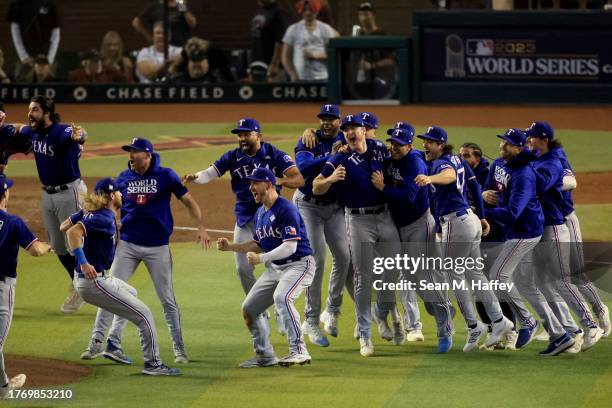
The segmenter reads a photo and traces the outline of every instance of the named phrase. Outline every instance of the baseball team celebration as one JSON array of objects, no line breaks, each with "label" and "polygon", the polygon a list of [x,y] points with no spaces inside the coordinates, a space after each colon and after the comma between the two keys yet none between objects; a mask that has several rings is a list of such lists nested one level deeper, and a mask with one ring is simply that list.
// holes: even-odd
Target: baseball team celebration
[{"label": "baseball team celebration", "polygon": [[[522,4],[518,1],[415,2],[330,0],[234,0],[235,4],[213,5],[209,1],[147,0],[102,6],[69,0],[11,0],[0,6],[7,19],[0,24],[0,370],[0,400],[14,406],[302,406],[545,407],[609,407],[612,400],[612,296],[612,147],[612,38],[608,27],[612,19],[604,2]],[[252,28],[227,39],[227,21]],[[564,27],[556,43],[546,36],[554,27]],[[92,30],[75,26],[75,15],[84,16]],[[99,50],[86,45],[103,37]],[[520,70],[529,65],[548,69]],[[245,8],[235,15],[227,8]]]}]

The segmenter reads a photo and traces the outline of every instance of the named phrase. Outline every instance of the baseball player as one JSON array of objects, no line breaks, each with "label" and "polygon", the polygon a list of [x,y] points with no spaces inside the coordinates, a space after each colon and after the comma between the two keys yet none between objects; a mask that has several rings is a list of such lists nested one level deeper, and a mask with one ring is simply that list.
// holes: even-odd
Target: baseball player
[{"label": "baseball player", "polygon": [[72,215],[62,223],[61,230],[67,234],[68,241],[77,261],[75,272],[74,285],[79,294],[86,302],[125,318],[137,325],[139,329],[142,349],[144,353],[144,374],[158,376],[162,375],[175,376],[180,374],[179,370],[170,368],[161,362],[154,320],[150,309],[138,298],[136,289],[116,277],[105,275],[114,259],[118,235],[118,228],[115,219],[122,205],[122,196],[119,185],[111,178],[104,178],[95,185],[94,192],[85,198],[84,209]]},{"label": "baseball player", "polygon": [[1,101],[0,104],[0,175],[4,172],[10,156],[16,153],[21,153],[28,154],[32,149],[32,141],[19,132],[23,125],[19,124],[10,124],[6,123],[6,113],[4,105]]},{"label": "baseball player", "polygon": [[13,315],[16,278],[16,270],[18,258],[19,247],[24,248],[31,256],[41,256],[51,251],[51,247],[47,244],[39,241],[33,234],[21,218],[7,212],[7,207],[10,195],[9,190],[12,186],[13,182],[0,173],[0,251],[1,255],[0,260],[0,400],[8,397],[11,390],[21,388],[26,382],[26,374],[20,374],[10,378],[7,375],[4,363],[3,348],[8,335]]},{"label": "baseball player", "polygon": [[60,224],[69,216],[80,209],[79,194],[87,191],[85,185],[82,181],[79,166],[79,159],[86,137],[86,133],[82,128],[60,123],[60,116],[55,110],[55,105],[53,99],[40,95],[33,97],[29,105],[28,117],[30,125],[25,126],[21,129],[20,133],[32,142],[37,169],[43,192],[41,206],[43,222],[53,248],[63,266],[71,277],[69,294],[60,308],[63,313],[74,313],[82,306],[83,302],[74,289],[72,282],[74,275],[75,261],[73,256],[69,253],[64,235],[59,230]]},{"label": "baseball player", "polygon": [[[392,217],[399,231],[401,242],[405,243],[409,253],[414,257],[425,256],[432,250],[431,245],[435,240],[435,222],[429,208],[428,192],[426,187],[418,187],[414,180],[417,175],[426,173],[427,169],[422,152],[412,148],[414,128],[406,122],[399,122],[394,129],[389,129],[386,133],[392,137],[387,139],[391,146],[391,160],[386,163],[384,174],[380,171],[372,174],[372,184],[387,197]],[[428,293],[416,286],[419,296],[426,302],[436,318],[439,343],[442,347],[439,351],[446,352],[444,345],[451,344],[448,340],[454,332],[449,300],[445,292],[438,290]],[[405,311],[405,327],[407,341],[424,341],[415,290],[402,290],[399,295]],[[403,275],[405,280],[436,282],[444,281],[443,277],[435,276],[431,270],[419,270],[412,274]]]},{"label": "baseball player", "polygon": [[[182,183],[179,177],[172,169],[162,167],[160,157],[149,140],[137,137],[132,140],[131,144],[122,146],[123,150],[129,152],[128,168],[118,176],[117,183],[121,188],[123,199],[121,210],[121,234],[110,273],[113,277],[126,282],[131,278],[141,261],[146,265],[164,311],[164,316],[172,338],[175,363],[184,364],[189,362],[185,349],[182,333],[179,307],[176,301],[172,281],[173,270],[169,239],[173,229],[173,220],[170,203],[173,194],[187,209],[190,216],[197,226],[197,240],[204,250],[210,246],[210,240],[205,228],[199,206]],[[91,359],[100,354],[102,349],[102,342],[113,317],[113,312],[99,307],[89,345],[81,355],[81,359]],[[108,337],[104,357],[125,364],[131,364],[131,360],[121,350],[121,336],[127,321],[124,317],[115,316]]]},{"label": "baseball player", "polygon": [[459,156],[468,163],[474,173],[479,184],[482,186],[484,185],[489,173],[489,161],[483,155],[482,150],[478,144],[470,142],[466,142],[459,148]]},{"label": "baseball player", "polygon": [[532,263],[533,252],[541,238],[544,228],[544,216],[537,194],[535,172],[532,163],[537,159],[529,150],[525,149],[526,139],[525,133],[519,129],[509,129],[503,134],[497,136],[502,139],[500,143],[500,155],[504,163],[497,163],[492,175],[496,185],[496,191],[487,190],[489,196],[494,196],[495,200],[489,199],[496,207],[486,209],[486,217],[497,223],[506,230],[506,237],[498,256],[490,269],[490,278],[505,284],[516,283],[511,291],[501,290],[497,292],[498,296],[510,304],[521,324],[515,348],[521,348],[531,342],[539,326],[523,302],[522,295],[526,298],[541,318],[543,324],[551,335],[551,341],[547,349],[541,352],[541,356],[551,356],[559,354],[573,346],[575,340],[568,335],[541,293],[536,282],[536,274],[543,271],[536,271]]},{"label": "baseball player", "polygon": [[[371,329],[372,311],[371,304],[373,274],[372,269],[373,255],[371,247],[361,245],[368,244],[385,243],[391,245],[399,243],[399,236],[387,206],[384,194],[373,186],[370,180],[373,172],[384,169],[384,160],[390,156],[383,143],[373,140],[365,140],[365,125],[360,115],[348,115],[343,118],[341,128],[344,132],[348,147],[347,153],[337,153],[329,158],[320,174],[313,180],[313,194],[324,195],[332,188],[336,190],[339,199],[345,210],[350,253],[355,275],[355,299],[357,306],[357,317],[359,329],[360,354],[365,357],[374,356],[374,349],[371,339]],[[384,318],[395,307],[395,302],[378,302],[379,318]],[[400,248],[396,248],[396,255]]]},{"label": "baseball player", "polygon": [[[350,267],[350,256],[346,234],[344,208],[340,206],[333,191],[317,197],[312,192],[312,181],[322,170],[330,154],[335,154],[338,147],[342,145],[344,137],[340,130],[340,113],[337,105],[327,104],[321,106],[318,116],[320,123],[320,129],[316,131],[317,142],[314,148],[307,148],[300,138],[295,149],[296,162],[299,170],[305,179],[305,185],[295,191],[293,200],[305,223],[316,264],[315,274],[311,286],[306,289],[305,320],[301,328],[313,344],[325,347],[329,346],[329,342],[319,326],[319,319],[323,322],[325,330],[334,337],[339,336],[337,323],[342,301],[342,294]],[[326,310],[321,314],[321,295],[326,254],[326,242],[333,257]]]},{"label": "baseball player", "polygon": [[[538,260],[546,263],[550,272],[549,279],[541,279],[540,285],[556,290],[561,297],[579,318],[584,331],[583,337],[574,329],[576,335],[585,338],[581,348],[584,352],[598,342],[604,333],[602,329],[597,326],[589,309],[576,286],[571,282],[570,265],[570,254],[569,250],[570,234],[563,215],[564,198],[562,193],[564,172],[559,156],[560,143],[554,139],[554,131],[549,125],[543,122],[536,122],[525,131],[534,150],[538,151],[538,158],[534,163],[536,173],[539,199],[542,204],[544,215],[544,230],[541,241],[545,243],[546,255]],[[561,316],[564,310],[558,310],[557,317]]]},{"label": "baseball player", "polygon": [[375,114],[371,112],[362,112],[358,114],[360,115],[364,123],[366,131],[366,139],[372,139],[376,138],[376,130],[378,127],[379,121]]},{"label": "baseball player", "polygon": [[[262,205],[258,208],[254,217],[255,231],[251,240],[246,242],[231,243],[225,238],[219,238],[217,245],[219,250],[245,253],[250,265],[265,264],[267,269],[250,289],[242,305],[242,309],[244,320],[252,335],[256,357],[239,364],[241,368],[263,367],[278,364],[284,366],[310,364],[311,358],[306,347],[300,327],[300,317],[294,303],[304,289],[310,285],[313,279],[316,267],[306,232],[305,224],[296,207],[289,201],[279,196],[276,187],[276,178],[273,171],[265,167],[258,167],[246,179],[250,184],[250,190],[256,202]],[[274,304],[286,327],[289,346],[289,355],[277,361],[272,345],[269,340],[269,328],[265,319],[257,318]]]},{"label": "baseball player", "polygon": [[[424,140],[425,155],[429,166],[428,175],[420,174],[414,179],[418,186],[431,185],[432,202],[435,218],[439,221],[442,232],[443,257],[469,257],[476,260],[480,255],[479,247],[482,234],[487,235],[489,231],[489,224],[484,218],[484,211],[480,188],[470,168],[457,156],[452,156],[452,146],[447,144],[448,137],[446,131],[440,127],[430,126],[426,133],[417,137]],[[471,293],[465,282],[476,282],[487,284],[488,280],[480,268],[466,268],[465,274],[460,274],[453,270],[448,270],[449,281],[453,284],[454,292],[468,328],[467,341],[462,351],[467,352],[476,349],[479,341],[488,333],[488,327],[478,320],[471,298]],[[487,347],[495,344],[513,328],[513,323],[503,316],[498,300],[492,290],[481,287],[473,291],[477,299],[483,303],[492,322],[492,333],[485,343]],[[472,195],[476,201],[476,215],[471,209],[464,193],[466,182],[472,189]]]},{"label": "baseball player", "polygon": [[[264,167],[271,169],[275,174],[278,191],[281,187],[296,188],[304,186],[304,180],[291,156],[262,140],[261,126],[257,120],[250,118],[239,119],[236,126],[231,132],[237,136],[238,148],[225,153],[207,169],[183,177],[183,183],[194,181],[199,184],[205,184],[222,176],[230,171],[232,191],[236,196],[236,203],[234,209],[236,220],[233,240],[238,243],[247,242],[252,238],[254,231],[254,225],[253,218],[260,205],[254,199],[249,190],[249,183],[246,177],[250,175],[255,168]],[[245,293],[249,292],[256,280],[253,273],[254,269],[248,262],[245,254],[236,252],[235,257],[235,263],[238,277]],[[285,329],[277,314],[279,321],[279,332],[284,335]]]}]

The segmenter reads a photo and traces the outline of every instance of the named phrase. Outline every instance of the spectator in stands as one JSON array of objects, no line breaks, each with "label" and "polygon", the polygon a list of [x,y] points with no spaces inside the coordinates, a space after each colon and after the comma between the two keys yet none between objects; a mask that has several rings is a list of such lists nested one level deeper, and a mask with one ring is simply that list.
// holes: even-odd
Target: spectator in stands
[{"label": "spectator in stands", "polygon": [[[169,24],[169,40],[170,44],[181,48],[191,36],[191,32],[197,26],[197,20],[194,14],[188,8],[186,0],[169,0],[168,4],[169,8],[168,12]],[[163,21],[164,13],[164,0],[158,0],[148,6],[137,16],[132,21],[133,28],[145,38],[150,43],[154,42],[151,33],[153,25],[158,21]]]},{"label": "spectator in stands", "polygon": [[234,78],[230,69],[230,62],[227,56],[223,50],[219,49],[211,42],[198,37],[192,37],[187,42],[183,48],[181,53],[181,57],[177,65],[173,69],[172,76],[176,77],[184,75],[188,75],[188,69],[189,61],[195,62],[192,57],[194,54],[197,61],[202,54],[206,56],[206,62],[199,61],[202,64],[208,64],[207,70],[208,74],[206,78],[207,82],[233,82]]},{"label": "spectator in stands", "polygon": [[[365,2],[360,4],[358,11],[358,17],[359,27],[358,36],[378,36],[387,34],[377,25],[376,18],[376,12],[371,2]],[[395,61],[391,52],[382,50],[372,50],[368,52],[364,52],[360,61],[360,67],[364,72],[365,77],[368,77],[371,71],[378,70],[395,66]]]},{"label": "spectator in stands", "polygon": [[134,79],[133,76],[133,63],[128,57],[123,55],[123,42],[119,34],[115,31],[108,31],[104,36],[100,48],[100,58],[105,69],[109,71],[117,71],[122,73],[128,83],[132,83]]},{"label": "spectator in stands", "polygon": [[168,61],[164,61],[164,35],[163,22],[159,21],[153,25],[153,45],[141,49],[138,53],[136,61],[136,75],[141,83],[149,83],[153,82],[164,81],[171,67],[180,62],[182,49],[173,45],[169,45],[168,54]]},{"label": "spectator in stands", "polygon": [[86,83],[96,83],[100,84],[109,83],[122,83],[127,81],[126,77],[121,71],[114,69],[106,69],[97,50],[95,49],[91,49],[81,54],[81,68],[74,70],[69,73],[69,82]]},{"label": "spectator in stands", "polygon": [[17,79],[19,83],[20,82],[35,83],[40,83],[57,82],[57,79],[53,76],[51,65],[46,55],[40,54],[34,58],[33,69],[25,73],[25,75]]},{"label": "spectator in stands", "polygon": [[5,72],[3,68],[4,64],[4,54],[2,49],[0,47],[0,83],[5,84],[11,83],[11,79],[9,77]]},{"label": "spectator in stands", "polygon": [[326,61],[327,57],[325,47],[330,38],[336,37],[338,33],[329,25],[317,20],[317,14],[321,8],[319,0],[300,0],[295,7],[303,19],[288,28],[283,38],[282,63],[291,81],[322,81],[327,80],[328,75]]},{"label": "spectator in stands", "polygon": [[289,17],[285,11],[279,6],[277,0],[258,0],[259,6],[252,20],[251,31],[252,48],[252,62],[261,62],[266,64],[268,78],[273,81],[281,78],[281,62],[282,42],[283,36],[289,25]]},{"label": "spectator in stands", "polygon": [[184,84],[197,84],[214,82],[214,79],[210,73],[209,64],[205,50],[196,50],[188,55],[188,58],[183,70],[182,70],[173,78],[173,82]]},{"label": "spectator in stands", "polygon": [[7,19],[10,23],[11,34],[14,46],[19,59],[15,71],[15,78],[23,78],[32,70],[34,63],[34,57],[42,53],[52,65],[54,63],[60,40],[60,27],[57,7],[54,0],[12,0],[8,8]]}]

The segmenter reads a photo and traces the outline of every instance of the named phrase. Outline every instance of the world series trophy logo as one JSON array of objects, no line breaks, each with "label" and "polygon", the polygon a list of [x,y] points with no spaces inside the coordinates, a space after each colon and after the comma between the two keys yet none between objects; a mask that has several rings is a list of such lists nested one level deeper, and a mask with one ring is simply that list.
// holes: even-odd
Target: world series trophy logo
[{"label": "world series trophy logo", "polygon": [[461,78],[465,77],[464,62],[465,56],[463,40],[456,34],[451,34],[446,37],[446,65],[445,76],[448,78]]}]

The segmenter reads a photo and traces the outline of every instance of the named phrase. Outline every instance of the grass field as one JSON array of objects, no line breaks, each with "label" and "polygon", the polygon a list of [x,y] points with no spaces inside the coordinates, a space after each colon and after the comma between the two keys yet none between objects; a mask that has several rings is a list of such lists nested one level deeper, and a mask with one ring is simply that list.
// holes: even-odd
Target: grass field
[{"label": "grass field", "polygon": [[[359,355],[358,344],[351,336],[354,323],[353,307],[347,296],[338,339],[332,339],[331,347],[324,349],[307,344],[314,360],[311,366],[254,370],[237,370],[236,364],[251,356],[250,337],[242,322],[240,306],[244,296],[233,270],[233,256],[213,250],[203,252],[193,244],[173,244],[175,294],[181,307],[185,341],[192,363],[184,367],[181,378],[152,378],[140,375],[142,361],[137,332],[133,325],[128,326],[123,342],[124,350],[135,359],[134,367],[120,366],[100,359],[86,364],[94,368],[93,375],[81,382],[64,386],[73,390],[76,398],[68,405],[78,407],[114,407],[237,406],[268,407],[274,406],[419,407],[609,407],[612,399],[612,339],[604,340],[590,352],[547,359],[536,356],[545,343],[533,343],[524,350],[515,352],[508,351],[461,353],[465,338],[464,321],[458,317],[454,348],[448,355],[437,355],[434,321],[423,311],[426,342],[397,347],[375,337],[377,357],[366,360]],[[68,286],[64,274],[54,256],[35,259],[21,253],[13,325],[4,348],[5,353],[57,358],[77,362],[88,341],[96,311],[92,306],[86,306],[76,315],[64,316],[58,311]],[[112,124],[85,123],[92,144],[127,142],[135,135],[147,136],[157,143],[178,136],[228,136],[228,143],[233,145],[229,124],[175,125],[149,123]],[[560,132],[558,136],[567,146],[566,150],[577,172],[612,171],[612,152],[608,145],[612,132]],[[182,173],[205,167],[230,147],[224,145],[203,148],[162,152],[162,163]],[[154,311],[163,359],[173,366],[170,339],[154,289],[145,269],[141,267],[131,282],[139,291],[139,297]],[[586,239],[612,240],[612,233],[601,228],[612,218],[612,203],[577,207]],[[480,143],[489,156],[495,156],[499,139],[493,136],[503,129],[450,128],[451,143],[458,145],[467,140]],[[84,160],[80,164],[84,175],[92,177],[118,174],[126,166],[126,156],[119,150],[117,155]],[[264,125],[264,132],[281,149],[292,152],[296,137],[307,124]],[[7,173],[12,176],[34,176],[36,171],[31,161],[12,161]],[[277,354],[284,355],[287,349],[286,340],[274,332],[272,338]],[[304,310],[301,298],[298,310]]]}]

